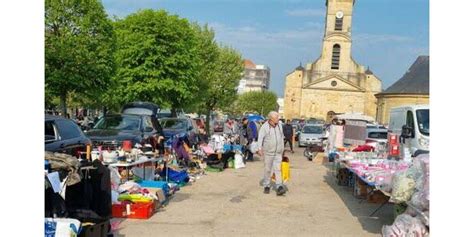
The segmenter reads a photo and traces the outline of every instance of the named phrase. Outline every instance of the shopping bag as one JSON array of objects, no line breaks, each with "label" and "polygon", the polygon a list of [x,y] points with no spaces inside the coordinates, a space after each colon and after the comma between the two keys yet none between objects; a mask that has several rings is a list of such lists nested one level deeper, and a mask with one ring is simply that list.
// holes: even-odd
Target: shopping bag
[{"label": "shopping bag", "polygon": [[234,160],[234,168],[236,169],[245,168],[245,165],[243,161],[243,156],[241,154],[237,153],[236,155],[235,153]]},{"label": "shopping bag", "polygon": [[250,150],[254,155],[258,150],[258,143],[255,141],[253,141],[250,145],[249,151]]},{"label": "shopping bag", "polygon": [[[289,181],[290,175],[290,166],[289,161],[286,157],[281,163],[281,170],[282,182],[286,182]],[[276,180],[275,175],[274,173],[272,176],[272,181],[274,181]]]}]

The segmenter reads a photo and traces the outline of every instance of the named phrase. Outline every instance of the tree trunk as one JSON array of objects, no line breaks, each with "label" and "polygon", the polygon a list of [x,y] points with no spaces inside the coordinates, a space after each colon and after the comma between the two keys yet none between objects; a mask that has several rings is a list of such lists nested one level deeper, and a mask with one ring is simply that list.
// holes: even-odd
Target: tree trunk
[{"label": "tree trunk", "polygon": [[62,116],[66,118],[67,118],[67,107],[66,102],[67,94],[68,93],[65,92],[61,93],[60,98],[60,108],[62,112]]},{"label": "tree trunk", "polygon": [[105,106],[102,107],[102,112],[103,116],[105,116],[107,112],[107,107]]},{"label": "tree trunk", "polygon": [[171,115],[172,117],[176,117],[176,109],[173,107],[171,110]]},{"label": "tree trunk", "polygon": [[206,132],[208,135],[208,136],[212,135],[210,133],[211,128],[210,130],[210,123],[211,109],[208,108],[206,112]]}]

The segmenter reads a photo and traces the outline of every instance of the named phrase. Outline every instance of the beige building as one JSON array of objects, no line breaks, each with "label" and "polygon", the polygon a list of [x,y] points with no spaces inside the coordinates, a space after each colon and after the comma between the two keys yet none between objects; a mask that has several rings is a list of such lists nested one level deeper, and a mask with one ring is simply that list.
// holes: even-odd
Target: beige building
[{"label": "beige building", "polygon": [[388,124],[391,108],[405,105],[416,104],[429,104],[429,56],[419,56],[402,78],[381,93],[375,95],[377,98],[377,112],[376,119],[379,124]]},{"label": "beige building", "polygon": [[270,77],[270,68],[265,65],[258,65],[254,64],[251,60],[245,59],[244,62],[244,72],[243,77],[240,81],[237,89],[237,93],[240,94],[251,91],[263,91],[269,89]]},{"label": "beige building", "polygon": [[304,117],[329,118],[332,114],[345,113],[360,113],[375,117],[377,100],[374,95],[382,91],[382,82],[369,70],[355,62],[351,55],[351,49],[352,43],[351,34],[352,12],[355,0],[327,0],[326,25],[321,55],[315,62],[307,64],[306,67],[299,66],[292,72],[287,75],[286,79],[284,103],[285,111],[285,118],[299,118]]}]

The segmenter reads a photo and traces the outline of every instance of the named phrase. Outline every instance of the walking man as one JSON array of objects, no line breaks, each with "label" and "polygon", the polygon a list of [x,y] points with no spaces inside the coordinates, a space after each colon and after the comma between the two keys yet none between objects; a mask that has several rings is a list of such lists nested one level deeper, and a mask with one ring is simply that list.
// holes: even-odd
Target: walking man
[{"label": "walking man", "polygon": [[292,154],[293,152],[294,154],[293,147],[293,128],[291,124],[290,125],[290,121],[291,120],[287,119],[285,125],[283,127],[284,136],[285,138],[284,145],[285,147],[287,142],[288,142],[290,146]]},{"label": "walking man", "polygon": [[258,154],[264,158],[264,175],[263,179],[264,193],[267,194],[270,192],[270,185],[271,177],[273,173],[275,174],[276,184],[277,189],[276,193],[278,196],[282,195],[286,192],[282,184],[281,169],[281,165],[284,148],[284,137],[282,125],[279,122],[279,115],[276,111],[271,111],[268,116],[269,119],[264,123],[260,129],[258,137]]}]

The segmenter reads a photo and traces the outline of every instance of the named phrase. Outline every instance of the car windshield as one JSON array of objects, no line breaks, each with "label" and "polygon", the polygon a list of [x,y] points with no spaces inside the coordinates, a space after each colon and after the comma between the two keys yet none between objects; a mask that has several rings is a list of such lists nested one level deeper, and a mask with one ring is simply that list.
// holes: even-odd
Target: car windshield
[{"label": "car windshield", "polygon": [[427,109],[421,109],[416,111],[416,116],[417,118],[419,131],[424,135],[429,136],[429,110]]},{"label": "car windshield", "polygon": [[94,127],[94,129],[108,129],[127,130],[139,130],[140,126],[140,118],[131,116],[117,115],[119,116],[110,116],[102,117]]},{"label": "car windshield", "polygon": [[163,128],[168,129],[186,129],[186,120],[169,119],[165,119],[161,121]]},{"label": "car windshield", "polygon": [[368,138],[381,139],[387,139],[387,132],[369,132],[368,134]]},{"label": "car windshield", "polygon": [[303,129],[303,133],[314,134],[322,134],[322,127],[320,126],[305,126]]}]

